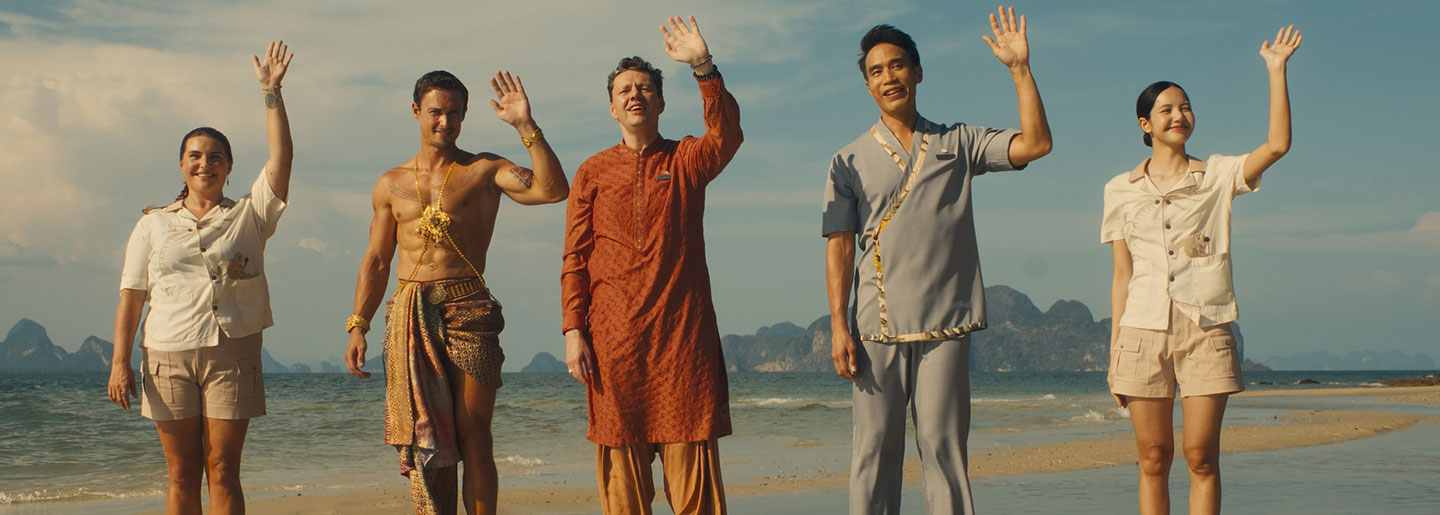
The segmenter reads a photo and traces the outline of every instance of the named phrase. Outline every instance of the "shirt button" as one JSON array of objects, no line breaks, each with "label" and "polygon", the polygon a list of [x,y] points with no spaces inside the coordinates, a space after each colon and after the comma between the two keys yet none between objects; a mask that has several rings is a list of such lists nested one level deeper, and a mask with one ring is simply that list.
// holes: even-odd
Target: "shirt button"
[{"label": "shirt button", "polygon": [[1161,201],[1158,199],[1156,199],[1155,202],[1155,204],[1159,205]]},{"label": "shirt button", "polygon": [[[207,249],[206,247],[201,247],[200,250],[201,252],[205,252]],[[1168,229],[1168,224],[1166,228]]]},{"label": "shirt button", "polygon": [[[1174,256],[1175,254],[1176,253],[1172,250],[1168,251],[1168,253],[1169,255]],[[214,278],[212,275],[212,279]]]},{"label": "shirt button", "polygon": [[1175,281],[1175,277],[1173,275],[1169,277],[1169,281],[1171,282],[1173,282]]},{"label": "shirt button", "polygon": [[[1169,229],[1171,228],[1170,224],[1166,223],[1168,224],[1165,224],[1164,228],[1168,230]],[[202,249],[202,253],[203,251],[205,249]]]},{"label": "shirt button", "polygon": [[[218,305],[212,305],[212,311],[218,311]],[[1173,282],[1173,278],[1172,276],[1172,280]]]},{"label": "shirt button", "polygon": [[1172,202],[1168,199],[1166,199],[1165,202],[1166,205],[1170,205],[1171,203]]},{"label": "shirt button", "polygon": [[[215,275],[211,275],[210,277],[212,281],[217,280],[217,276]],[[1173,254],[1173,251],[1170,253]]]}]

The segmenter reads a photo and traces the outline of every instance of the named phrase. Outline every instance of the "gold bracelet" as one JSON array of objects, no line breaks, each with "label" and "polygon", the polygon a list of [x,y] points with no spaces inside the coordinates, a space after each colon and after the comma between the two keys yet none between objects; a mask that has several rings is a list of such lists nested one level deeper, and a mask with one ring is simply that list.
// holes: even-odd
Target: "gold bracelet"
[{"label": "gold bracelet", "polygon": [[347,318],[346,325],[346,332],[348,333],[357,327],[361,329],[362,333],[368,333],[370,326],[370,322],[363,317],[357,314],[352,314]]},{"label": "gold bracelet", "polygon": [[529,138],[522,136],[522,142],[526,148],[530,148],[533,144],[539,141],[543,136],[543,131],[537,127],[532,133]]}]

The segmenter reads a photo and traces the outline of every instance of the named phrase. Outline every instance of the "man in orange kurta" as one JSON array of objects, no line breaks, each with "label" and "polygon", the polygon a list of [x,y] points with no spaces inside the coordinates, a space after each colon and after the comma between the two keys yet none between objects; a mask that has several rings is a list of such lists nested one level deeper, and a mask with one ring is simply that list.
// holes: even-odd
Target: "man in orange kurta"
[{"label": "man in orange kurta", "polygon": [[589,406],[588,439],[597,444],[597,470],[602,508],[607,513],[649,513],[655,490],[650,473],[654,455],[661,455],[670,504],[676,513],[726,513],[716,439],[731,433],[726,372],[713,305],[703,237],[704,190],[732,158],[742,142],[738,105],[724,85],[692,16],[688,22],[672,17],[662,31],[669,56],[692,67],[704,103],[705,135],[674,141],[659,137],[658,118],[664,109],[661,72],[639,57],[624,58],[609,78],[610,110],[622,130],[622,142],[589,158],[577,169],[568,204],[562,284],[563,322],[570,374],[587,385]]}]

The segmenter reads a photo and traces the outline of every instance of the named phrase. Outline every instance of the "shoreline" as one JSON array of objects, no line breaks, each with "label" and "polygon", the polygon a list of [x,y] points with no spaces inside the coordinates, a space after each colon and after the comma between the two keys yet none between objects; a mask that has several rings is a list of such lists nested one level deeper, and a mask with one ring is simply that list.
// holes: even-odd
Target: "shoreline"
[{"label": "shoreline", "polygon": [[[1422,422],[1440,423],[1440,417],[1422,414],[1338,409],[1280,409],[1275,424],[1226,425],[1222,431],[1222,455],[1315,446],[1369,438],[1414,427]],[[975,479],[1071,471],[1133,464],[1135,460],[1134,441],[1127,435],[1101,439],[1074,440],[1022,447],[998,447],[971,449],[970,478]],[[251,500],[246,504],[254,512],[305,515],[338,514],[377,514],[410,511],[409,492],[402,480],[393,486],[380,489],[331,493],[299,492]],[[590,513],[599,504],[594,485],[507,485],[507,478],[501,478],[500,513]],[[1386,403],[1421,403],[1440,406],[1440,386],[1415,387],[1379,387],[1249,391],[1234,395],[1233,399],[1380,397]],[[818,475],[782,475],[735,478],[726,480],[727,497],[732,498],[818,492],[832,490],[843,492],[848,482],[845,472]],[[905,484],[917,484],[921,481],[919,462],[912,456],[903,467]],[[665,504],[663,493],[656,491],[656,503]],[[1177,447],[1182,440],[1177,432]]]}]

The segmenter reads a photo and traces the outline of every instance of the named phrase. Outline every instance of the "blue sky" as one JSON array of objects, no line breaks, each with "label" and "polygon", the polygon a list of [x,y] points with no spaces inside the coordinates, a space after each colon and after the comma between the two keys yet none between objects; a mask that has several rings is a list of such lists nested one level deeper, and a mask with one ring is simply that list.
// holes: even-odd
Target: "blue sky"
[{"label": "blue sky", "polygon": [[[661,65],[669,77],[662,134],[673,138],[702,131],[697,93],[684,67],[664,56],[657,27],[666,15],[694,13],[741,108],[747,143],[708,194],[706,232],[721,333],[744,333],[785,320],[804,325],[826,312],[818,208],[829,156],[879,117],[854,64],[860,35],[874,23],[893,23],[916,37],[926,74],[918,93],[921,114],[934,121],[1010,127],[1018,124],[1010,77],[984,46],[990,4],[921,1],[533,2],[525,6],[478,2],[429,2],[423,9],[399,2],[214,2],[62,0],[51,2],[0,0],[0,249],[0,326],[27,316],[45,325],[56,343],[73,350],[88,334],[110,339],[123,246],[143,206],[171,200],[180,186],[175,157],[180,136],[195,126],[212,125],[227,133],[235,146],[237,196],[265,159],[262,101],[248,59],[271,39],[284,38],[298,55],[285,84],[297,151],[291,205],[267,252],[277,325],[266,332],[267,348],[283,362],[338,361],[369,216],[368,193],[379,173],[413,155],[420,145],[408,104],[413,79],[432,69],[448,69],[469,83],[475,100],[460,146],[524,158],[519,138],[484,107],[488,74],[502,67],[523,76],[539,121],[568,170],[620,138],[602,92],[605,77],[619,57],[639,54]],[[1192,155],[1248,153],[1265,138],[1266,74],[1256,51],[1282,25],[1294,23],[1307,38],[1290,66],[1295,146],[1266,176],[1263,190],[1238,201],[1234,221],[1235,275],[1248,356],[1261,358],[1304,351],[1398,350],[1436,354],[1440,322],[1440,176],[1424,149],[1433,147],[1440,40],[1430,24],[1440,9],[1427,2],[1214,1],[1192,2],[1030,2],[1016,5],[1029,19],[1032,62],[1055,137],[1055,152],[1020,173],[980,177],[973,191],[986,283],[1013,285],[1044,309],[1058,299],[1078,299],[1108,317],[1109,249],[1097,242],[1103,183],[1148,156],[1133,118],[1134,97],[1149,82],[1168,79],[1186,86],[1198,115]],[[525,207],[506,202],[492,247],[487,280],[506,307],[506,370],[518,370],[538,350],[561,354],[558,293],[563,206]]]}]

